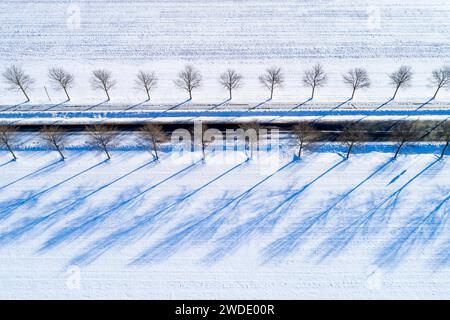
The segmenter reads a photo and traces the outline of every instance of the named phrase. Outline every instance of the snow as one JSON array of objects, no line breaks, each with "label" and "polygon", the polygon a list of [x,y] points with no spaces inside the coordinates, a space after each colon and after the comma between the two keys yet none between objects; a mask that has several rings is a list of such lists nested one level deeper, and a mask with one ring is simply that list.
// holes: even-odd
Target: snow
[{"label": "snow", "polygon": [[115,124],[168,123],[191,123],[195,121],[202,121],[206,123],[238,123],[256,121],[271,123],[297,123],[299,119],[319,121],[374,121],[399,120],[425,120],[446,121],[450,116],[450,110],[430,110],[426,109],[418,110],[343,110],[301,110],[279,111],[243,111],[239,110],[211,111],[189,111],[185,110],[177,111],[85,111],[81,112],[73,111],[60,111],[56,112],[48,111],[8,112],[0,113],[0,123],[17,125],[46,124],[82,124],[102,123]]},{"label": "snow", "polygon": [[[72,100],[69,106],[92,107],[105,101],[104,93],[91,90],[89,80],[92,70],[103,68],[110,69],[119,83],[111,92],[111,102],[97,107],[103,108],[113,104],[135,106],[145,101],[145,92],[135,89],[134,78],[139,69],[154,70],[159,78],[159,84],[152,94],[152,105],[177,105],[187,99],[187,94],[174,86],[173,80],[186,63],[192,63],[203,73],[203,87],[194,92],[192,104],[219,104],[227,100],[227,92],[220,87],[217,80],[221,72],[230,67],[242,73],[244,80],[243,87],[235,92],[232,105],[244,104],[255,106],[268,99],[268,94],[258,81],[258,76],[269,66],[280,66],[284,71],[286,80],[283,88],[276,90],[273,101],[267,104],[290,103],[293,107],[309,99],[310,90],[302,85],[303,71],[316,62],[321,62],[329,75],[328,86],[318,89],[315,102],[339,104],[347,100],[351,92],[342,82],[341,75],[352,67],[366,67],[372,80],[371,88],[357,92],[353,103],[357,105],[368,103],[379,105],[389,100],[394,91],[386,76],[403,64],[412,65],[414,74],[412,86],[400,90],[397,99],[385,106],[390,107],[424,103],[433,95],[434,89],[429,84],[431,70],[449,62],[448,18],[450,6],[446,0],[420,1],[358,1],[354,0],[332,1],[208,1],[48,1],[10,0],[0,3],[1,28],[0,65],[4,68],[13,63],[21,64],[36,80],[30,95],[33,104],[59,104],[65,100],[64,93],[53,89],[46,76],[49,66],[63,66],[75,74],[76,85],[70,92]],[[6,84],[0,84],[0,102],[2,110],[24,102],[21,93],[6,91]],[[450,93],[443,89],[433,103],[445,105]],[[48,90],[51,100],[46,95],[44,85]],[[19,109],[27,109],[28,105],[21,105]]]},{"label": "snow", "polygon": [[47,151],[36,135],[23,133],[17,161],[11,161],[6,151],[0,153],[0,199],[1,205],[0,238],[0,298],[224,298],[265,298],[270,299],[319,298],[446,298],[450,287],[448,250],[448,210],[450,165],[447,158],[438,159],[442,146],[431,144],[408,145],[396,160],[392,159],[393,144],[370,144],[358,146],[348,161],[342,158],[346,148],[337,144],[320,144],[310,149],[302,159],[293,158],[293,150],[286,143],[281,151],[258,151],[254,159],[248,160],[242,149],[225,151],[210,146],[204,163],[200,151],[180,153],[166,145],[160,161],[154,161],[148,151],[142,148],[131,148],[134,138],[129,134],[112,148],[112,161],[104,161],[104,155],[85,146],[86,135],[73,135],[65,151],[68,160],[61,162],[56,152]]},{"label": "snow", "polygon": [[[200,151],[184,152],[165,144],[160,161],[154,161],[133,133],[124,133],[112,146],[112,161],[87,145],[84,133],[72,133],[65,149],[66,161],[60,161],[57,153],[44,147],[36,132],[21,132],[17,161],[12,161],[7,151],[0,148],[0,298],[130,298],[181,299],[414,298],[449,298],[450,284],[449,192],[450,188],[450,166],[448,158],[438,159],[443,146],[429,142],[405,146],[396,160],[392,160],[393,143],[372,143],[356,146],[349,160],[343,160],[344,146],[333,143],[316,144],[298,160],[284,138],[280,149],[262,150],[250,161],[242,150],[210,148],[203,163]],[[435,100],[429,100],[435,89],[428,85],[432,70],[450,62],[449,22],[450,4],[444,0],[418,1],[367,0],[315,1],[231,1],[20,0],[0,1],[0,69],[18,63],[36,80],[30,92],[31,102],[26,104],[20,92],[8,91],[5,83],[0,83],[0,123],[33,124],[139,123],[143,122],[238,121],[294,122],[301,118],[313,120],[382,120],[403,119],[444,120],[450,116],[448,109],[449,90],[441,90]],[[193,93],[193,101],[186,101],[187,94],[174,86],[173,80],[187,62],[201,70],[204,85]],[[53,89],[46,76],[49,67],[62,66],[76,75],[75,87],[70,89],[71,101],[64,103],[64,93]],[[330,79],[311,102],[309,89],[302,86],[303,70],[321,61]],[[341,75],[352,67],[366,67],[372,82],[371,88],[357,91],[354,100],[348,100],[351,90],[343,85]],[[103,93],[93,91],[88,83],[92,71],[99,68],[110,69],[118,82],[107,103]],[[287,80],[270,101],[257,78],[269,66],[281,66]],[[413,66],[413,86],[401,89],[395,100],[390,100],[394,91],[386,75],[404,64]],[[231,102],[217,81],[219,73],[233,67],[244,76],[244,86],[235,92]],[[139,70],[155,70],[160,82],[147,103],[145,93],[135,88],[134,77]]]}]

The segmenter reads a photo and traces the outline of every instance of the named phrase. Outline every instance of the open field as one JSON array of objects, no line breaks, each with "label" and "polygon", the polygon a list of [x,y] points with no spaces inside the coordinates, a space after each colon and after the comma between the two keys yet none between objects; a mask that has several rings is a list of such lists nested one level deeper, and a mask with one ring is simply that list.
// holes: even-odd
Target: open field
[{"label": "open field", "polygon": [[[205,162],[201,161],[201,152],[176,152],[164,147],[160,161],[154,161],[146,150],[136,146],[136,139],[126,133],[112,149],[112,160],[104,161],[104,155],[84,145],[86,136],[74,135],[66,147],[66,161],[60,162],[56,152],[49,152],[35,134],[22,136],[22,148],[17,151],[18,160],[11,162],[7,152],[0,152],[0,219],[0,223],[1,297],[131,298],[135,297],[156,298],[341,298],[345,297],[384,298],[429,298],[446,297],[449,289],[448,224],[449,159],[438,160],[441,146],[424,144],[406,147],[396,161],[392,159],[394,145],[370,144],[358,146],[349,160],[343,161],[344,145],[325,144],[308,151],[301,160],[293,158],[293,151],[286,142],[281,153],[262,151],[256,153],[253,160],[248,160],[243,150],[222,151],[212,146],[208,149]],[[73,276],[80,281],[72,283]]]},{"label": "open field", "polygon": [[[443,0],[389,0],[246,1],[218,0],[160,1],[138,0],[1,0],[0,5],[0,73],[13,64],[21,66],[34,81],[28,91],[31,102],[0,79],[0,125],[18,126],[13,147],[17,161],[2,141],[0,148],[0,298],[133,298],[176,299],[419,298],[450,298],[450,285],[450,173],[449,152],[441,156],[445,143],[440,130],[450,117],[450,92],[444,86],[434,100],[435,87],[430,82],[433,70],[450,64],[450,2]],[[189,151],[169,142],[162,143],[159,160],[155,160],[135,132],[144,123],[162,123],[165,129],[190,128],[195,120],[226,128],[254,121],[281,128],[281,139],[273,146],[256,150],[252,158],[243,146],[208,144],[205,160],[198,148]],[[357,140],[348,160],[346,142],[328,138],[310,144],[301,157],[295,156],[297,144],[288,128],[300,120],[308,120],[324,132],[338,134],[349,123],[371,126],[382,139]],[[107,124],[121,127],[110,148],[111,160],[93,146],[83,128],[88,124]],[[393,158],[398,142],[385,129],[402,123],[428,125],[434,130],[426,139],[406,140],[397,158]],[[177,74],[187,64],[192,64],[202,73],[202,86],[193,91],[193,98],[174,84]],[[61,126],[67,134],[63,150],[65,161],[45,144],[38,130],[46,125]],[[48,81],[48,68],[62,66],[76,77],[69,100]],[[320,61],[329,77],[326,86],[317,89],[314,99],[309,99],[311,92],[302,82],[304,71]],[[366,68],[371,82],[370,88],[359,89],[351,100],[351,88],[343,83],[342,74],[355,67]],[[90,85],[93,69],[109,69],[118,84],[110,90],[111,100]],[[281,67],[285,80],[283,86],[275,89],[273,99],[257,78],[270,66]],[[229,101],[228,92],[219,85],[218,76],[228,68],[233,68],[243,75],[242,85]],[[388,75],[403,65],[412,66],[411,86],[401,88],[396,97]],[[139,70],[154,71],[159,81],[150,98],[134,82]]]},{"label": "open field", "polygon": [[[357,106],[361,104],[382,104],[392,96],[393,90],[387,75],[402,64],[411,65],[414,73],[411,87],[400,90],[393,107],[425,103],[435,91],[428,83],[432,70],[450,62],[450,43],[448,37],[450,6],[446,1],[360,1],[352,0],[330,1],[134,1],[9,1],[0,3],[0,36],[2,43],[0,50],[0,67],[4,68],[13,63],[21,64],[36,81],[30,93],[31,103],[56,105],[64,101],[64,93],[53,89],[47,78],[47,68],[54,66],[63,66],[74,74],[76,80],[70,105],[79,105],[87,108],[104,102],[104,95],[91,89],[89,82],[92,70],[102,68],[112,70],[118,86],[111,91],[111,103],[132,107],[145,101],[145,93],[136,89],[134,78],[139,69],[154,70],[159,78],[159,85],[152,93],[152,104],[176,106],[186,100],[186,94],[173,84],[179,70],[187,63],[195,65],[203,74],[203,85],[195,92],[191,104],[217,105],[225,101],[228,95],[217,83],[218,75],[231,66],[244,76],[242,89],[236,90],[232,103],[254,106],[266,100],[268,93],[258,81],[258,76],[269,66],[280,66],[285,72],[285,85],[275,92],[273,103],[300,104],[309,98],[310,91],[302,85],[303,71],[316,62],[321,62],[328,74],[328,85],[318,90],[314,103],[341,103],[349,98],[350,89],[343,85],[341,75],[351,67],[363,67],[368,70],[372,84],[370,89],[359,91],[352,102]],[[0,84],[0,110],[24,102],[20,92],[6,91],[6,84]],[[435,102],[444,106],[450,99],[450,92],[442,90]],[[43,86],[48,89],[50,102]]]}]

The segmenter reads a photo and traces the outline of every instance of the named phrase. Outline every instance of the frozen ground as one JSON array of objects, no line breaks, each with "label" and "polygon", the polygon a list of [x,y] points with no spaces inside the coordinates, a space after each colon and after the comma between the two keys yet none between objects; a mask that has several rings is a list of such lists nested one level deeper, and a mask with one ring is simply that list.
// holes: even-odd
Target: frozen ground
[{"label": "frozen ground", "polygon": [[[347,161],[342,160],[342,147],[329,144],[308,152],[302,160],[293,161],[292,150],[281,155],[262,150],[256,160],[247,161],[243,151],[208,152],[206,163],[199,161],[199,154],[181,153],[165,148],[161,161],[157,162],[130,137],[112,151],[113,159],[105,163],[103,155],[84,146],[84,137],[74,134],[66,152],[68,160],[60,162],[56,153],[44,149],[34,134],[24,135],[17,162],[12,162],[6,150],[0,150],[0,298],[449,298],[450,288],[449,159],[439,160],[440,146],[424,145],[408,146],[396,161],[391,160],[393,145],[365,145]],[[226,116],[225,110],[238,111],[227,115],[247,117],[241,109],[258,108],[257,117],[280,117],[279,108],[290,109],[305,102],[311,92],[300,83],[304,69],[320,61],[329,73],[329,85],[317,91],[317,98],[302,105],[300,114],[283,114],[291,122],[300,115],[320,119],[324,113],[312,109],[342,107],[349,118],[374,117],[370,110],[387,103],[393,92],[386,75],[403,63],[414,67],[413,86],[399,92],[397,99],[383,106],[386,117],[410,117],[447,118],[450,92],[442,90],[435,101],[429,101],[435,89],[428,85],[431,69],[450,63],[449,17],[450,5],[446,0],[378,1],[108,1],[4,0],[0,2],[0,69],[14,63],[22,65],[36,80],[30,95],[33,102],[23,105],[20,93],[7,91],[4,83],[0,83],[0,122],[35,123],[39,121],[102,121],[107,110],[146,110],[147,115],[179,105],[189,119],[205,114],[195,113],[220,104],[216,111]],[[185,105],[186,94],[173,86],[175,75],[187,63],[193,63],[203,74],[204,84]],[[72,101],[63,105],[64,95],[54,90],[46,79],[47,68],[61,64],[76,75],[76,86],[70,90]],[[371,89],[358,91],[353,101],[347,101],[351,91],[343,86],[340,75],[352,67],[367,67],[372,81]],[[118,82],[110,102],[104,104],[104,95],[89,88],[90,71],[99,68],[111,69]],[[257,80],[266,67],[282,66],[287,81],[270,102]],[[231,66],[244,75],[244,85],[230,102],[217,82],[218,74]],[[155,70],[160,82],[149,103],[143,103],[146,95],[134,87],[134,76],[139,69]],[[88,110],[84,115],[76,112],[72,118],[55,111]],[[420,114],[409,113],[429,100]],[[130,117],[144,114],[115,112]],[[221,120],[217,113],[209,117]]]},{"label": "frozen ground", "polygon": [[[283,67],[286,77],[285,86],[275,92],[274,100],[264,106],[283,103],[294,106],[304,102],[310,95],[309,89],[303,87],[301,81],[303,70],[316,62],[321,62],[329,74],[329,84],[318,91],[315,106],[337,105],[348,99],[351,91],[342,84],[341,75],[351,67],[367,67],[372,80],[372,88],[357,93],[353,102],[357,107],[367,103],[372,107],[380,106],[393,95],[386,75],[402,64],[412,65],[414,72],[412,87],[400,91],[396,100],[388,104],[386,108],[419,105],[431,97],[434,89],[427,85],[431,70],[449,62],[450,42],[448,37],[450,5],[446,0],[420,1],[363,1],[351,0],[329,1],[73,1],[49,1],[9,0],[0,2],[0,39],[0,66],[5,67],[13,63],[21,64],[37,80],[30,95],[33,103],[54,105],[64,101],[64,93],[53,90],[46,77],[48,67],[58,65],[64,66],[76,75],[76,86],[71,90],[72,102],[66,107],[75,106],[109,108],[111,104],[130,107],[144,108],[145,93],[136,90],[133,79],[139,69],[155,70],[160,79],[158,88],[152,93],[152,105],[174,106],[186,100],[186,94],[175,87],[173,83],[178,71],[188,62],[198,67],[203,74],[204,84],[194,95],[190,105],[221,104],[228,96],[217,83],[218,75],[229,67],[233,67],[244,75],[244,86],[235,93],[232,104],[255,106],[265,101],[268,96],[259,83],[258,78],[265,68],[274,65]],[[97,105],[105,100],[102,92],[92,92],[89,83],[90,72],[97,68],[111,69],[118,81],[118,87],[111,92],[112,100],[109,104]],[[21,94],[6,91],[5,84],[0,84],[0,111],[23,102]],[[449,91],[443,91],[431,105],[445,106],[450,97]],[[44,85],[48,90],[51,100],[46,95]],[[28,105],[21,105],[19,109],[27,109]]]},{"label": "frozen ground", "polygon": [[287,145],[280,151],[260,151],[254,160],[248,161],[242,150],[221,151],[210,148],[206,162],[199,161],[200,152],[183,153],[165,148],[160,162],[153,161],[149,153],[136,146],[136,140],[130,135],[114,148],[111,161],[105,162],[102,154],[85,147],[83,135],[73,135],[66,151],[67,161],[60,162],[56,153],[43,149],[36,135],[23,135],[18,161],[12,162],[5,150],[0,153],[0,298],[11,298],[301,298],[448,298],[450,287],[449,226],[448,222],[450,179],[449,159],[439,160],[440,145],[408,146],[397,160],[392,160],[393,145],[361,145],[349,160],[344,161],[341,155],[345,148],[335,145],[321,145],[308,152],[302,160],[295,160]]}]

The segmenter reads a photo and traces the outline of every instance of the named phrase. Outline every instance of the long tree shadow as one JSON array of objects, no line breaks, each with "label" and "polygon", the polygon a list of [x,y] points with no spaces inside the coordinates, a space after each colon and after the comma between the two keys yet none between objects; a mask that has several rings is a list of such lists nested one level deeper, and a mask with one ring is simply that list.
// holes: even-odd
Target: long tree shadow
[{"label": "long tree shadow", "polygon": [[[320,261],[324,260],[332,255],[336,255],[346,248],[357,235],[365,229],[374,232],[382,227],[382,226],[388,219],[392,212],[396,207],[400,195],[409,185],[415,181],[432,167],[439,162],[440,158],[435,160],[411,178],[400,187],[377,203],[376,205],[365,213],[354,220],[346,227],[342,228],[323,242],[319,247],[323,253],[321,255]],[[376,228],[369,228],[370,224],[376,216],[377,213],[380,214],[376,222],[375,220]],[[387,207],[382,211],[383,206]]]},{"label": "long tree shadow", "polygon": [[163,111],[163,113],[173,110],[186,104],[190,102],[193,99],[188,98],[190,99],[188,99],[177,104],[176,105],[169,108]]},{"label": "long tree shadow", "polygon": [[53,169],[54,166],[58,164],[62,164],[62,160],[57,160],[59,161],[53,162],[43,167],[24,176],[6,184],[6,185],[0,187],[0,190],[2,190],[8,187],[21,181],[30,177],[38,175],[44,173],[51,168]]},{"label": "long tree shadow", "polygon": [[95,105],[89,107],[84,110],[84,111],[88,111],[98,107],[105,104],[111,100],[107,99],[106,100],[99,103]]},{"label": "long tree shadow", "polygon": [[[146,163],[131,171],[123,175],[100,187],[93,190],[82,196],[76,198],[75,200],[64,206],[54,210],[44,216],[33,218],[27,217],[15,224],[16,226],[11,230],[0,234],[0,245],[4,245],[22,236],[26,233],[39,226],[44,226],[56,221],[57,217],[63,216],[72,212],[76,208],[89,198],[93,196],[102,190],[125,178],[135,172],[155,162],[153,161]],[[107,159],[96,165],[97,166],[107,163]]]},{"label": "long tree shadow", "polygon": [[[393,122],[392,125],[391,125],[385,129],[387,133],[388,132],[389,132],[396,126],[409,118],[410,118],[410,115],[403,117]],[[411,126],[412,125],[419,120],[415,120],[411,122]]]},{"label": "long tree shadow", "polygon": [[[304,101],[292,108],[287,111],[292,111],[297,109],[301,107],[309,102],[313,100],[313,98],[310,98]],[[278,116],[268,121],[269,123],[279,119],[284,117],[282,116]]]},{"label": "long tree shadow", "polygon": [[394,98],[390,98],[390,99],[383,103],[379,106],[374,109],[376,111],[382,108],[394,100]]},{"label": "long tree shadow", "polygon": [[[353,99],[351,98],[350,98],[345,101],[340,103],[336,106],[330,109],[329,111],[333,111],[338,109],[344,105],[348,103]],[[323,115],[319,116],[312,122],[315,123],[319,122],[319,121],[329,115]]]},{"label": "long tree shadow", "polygon": [[23,120],[13,120],[15,121],[10,121],[7,123],[5,124],[7,125],[11,125],[11,126],[15,125],[21,121]]},{"label": "long tree shadow", "polygon": [[314,226],[326,220],[330,212],[350,196],[354,192],[367,182],[371,180],[373,177],[381,172],[390,164],[395,160],[391,159],[380,166],[362,181],[342,195],[334,199],[326,209],[317,214],[306,218],[302,221],[289,233],[273,242],[263,249],[264,261],[266,263],[274,259],[282,259],[297,248],[303,236],[309,232]]},{"label": "long tree shadow", "polygon": [[352,122],[352,124],[358,124],[364,120],[365,119],[369,117],[367,114],[366,116],[364,116],[357,120]]},{"label": "long tree shadow", "polygon": [[[418,141],[420,141],[422,140],[432,132],[436,129],[443,123],[447,121],[450,117],[448,117],[443,120],[439,121],[436,125],[431,128],[420,137],[416,140]],[[390,126],[386,129],[386,131],[390,131],[397,125],[402,122],[411,117],[411,116],[408,115],[396,121]],[[410,124],[411,126],[419,122],[421,120],[418,118],[416,119],[411,121]]]},{"label": "long tree shadow", "polygon": [[[1,204],[2,212],[0,212],[0,222],[2,222],[8,218],[12,213],[12,212],[17,205],[22,202],[27,205],[28,208],[31,208],[35,206],[38,200],[38,199],[33,197],[33,192],[29,190],[25,191],[21,191],[19,195],[17,195],[12,199],[3,200]],[[6,210],[6,208],[10,208],[10,211]],[[2,211],[4,210],[5,212]]]},{"label": "long tree shadow", "polygon": [[330,109],[332,111],[338,109],[352,100],[352,98],[347,99],[346,101],[342,101],[344,102],[338,104],[337,106]]},{"label": "long tree shadow", "polygon": [[30,101],[24,101],[24,102],[14,105],[8,107],[2,110],[1,111],[1,112],[10,111],[29,102]]},{"label": "long tree shadow", "polygon": [[136,108],[145,104],[150,101],[150,99],[146,99],[146,100],[131,106],[125,109],[124,111],[128,111],[132,109]]},{"label": "long tree shadow", "polygon": [[210,111],[222,106],[226,104],[233,99],[229,98],[220,103],[215,105],[207,111]]},{"label": "long tree shadow", "polygon": [[[401,232],[395,237],[391,243],[384,247],[378,255],[376,262],[377,265],[381,267],[387,266],[392,267],[396,266],[404,256],[406,256],[415,245],[423,245],[434,239],[440,230],[444,221],[445,217],[448,213],[446,206],[450,198],[450,193],[429,212],[425,216],[415,217],[411,218],[401,230]],[[444,213],[439,217],[439,212]]]},{"label": "long tree shadow", "polygon": [[69,102],[70,100],[68,99],[64,101],[49,107],[49,108],[42,110],[44,111],[48,111],[63,105]]},{"label": "long tree shadow", "polygon": [[388,184],[387,182],[387,186],[392,185],[394,183],[404,175],[407,171],[407,169],[405,169],[390,180]]},{"label": "long tree shadow", "polygon": [[239,204],[242,200],[252,193],[255,189],[292,164],[294,162],[289,162],[280,168],[227,202],[221,206],[210,211],[198,218],[196,217],[173,228],[166,237],[156,244],[147,249],[134,260],[131,264],[140,264],[164,260],[175,254],[177,250],[181,249],[180,244],[186,245],[190,242],[204,242],[210,239],[230,216],[223,212],[232,212]]},{"label": "long tree shadow", "polygon": [[213,263],[223,258],[225,254],[234,250],[240,245],[238,244],[244,242],[256,231],[264,231],[266,227],[273,228],[289,209],[302,193],[323,177],[345,162],[345,160],[341,160],[299,189],[297,190],[277,204],[274,208],[255,217],[237,227],[216,241],[218,247],[210,253],[202,260],[207,263]]},{"label": "long tree shadow", "polygon": [[300,108],[305,105],[309,102],[313,100],[313,98],[310,98],[298,104],[294,107],[289,110],[290,111],[295,110],[299,108]]},{"label": "long tree shadow", "polygon": [[263,101],[256,105],[248,109],[247,111],[250,111],[255,109],[271,101],[273,99],[271,98],[266,99],[268,100]]},{"label": "long tree shadow", "polygon": [[[62,185],[84,174],[105,163],[107,161],[103,161],[92,166],[53,185],[45,189],[33,194],[28,197],[24,199],[19,199],[13,202],[6,206],[2,205],[2,209],[0,209],[0,217],[3,221],[7,217],[11,215],[15,210],[22,206],[38,199],[42,195],[61,186]],[[31,203],[36,203],[35,201]]]},{"label": "long tree shadow", "polygon": [[432,262],[434,270],[446,267],[450,264],[450,240],[446,241],[443,245],[443,249],[439,250]]},{"label": "long tree shadow", "polygon": [[[10,159],[10,160],[0,165],[0,168],[6,166],[11,163],[14,163],[15,161],[15,159]],[[0,189],[2,189],[1,187]]]},{"label": "long tree shadow", "polygon": [[[216,105],[206,111],[210,111],[215,109],[225,104],[229,101],[231,101],[231,99],[228,99],[223,102],[217,105]],[[188,121],[195,121],[193,120],[201,118],[201,115],[200,115],[198,116],[197,116],[190,118],[186,121],[190,122]]]},{"label": "long tree shadow", "polygon": [[440,127],[443,123],[447,122],[450,118],[450,117],[448,117],[440,121],[426,132],[420,137],[419,136],[418,141],[420,141],[422,140],[435,130]]},{"label": "long tree shadow", "polygon": [[422,104],[417,108],[416,107],[416,111],[426,106],[432,102],[435,98],[433,97],[431,98]]},{"label": "long tree shadow", "polygon": [[[120,210],[125,208],[137,200],[142,199],[144,195],[167,182],[185,173],[197,165],[199,163],[193,163],[179,171],[141,191],[135,192],[135,194],[130,197],[130,193],[128,190],[125,194],[128,196],[124,199],[120,200],[115,204],[103,210],[98,210],[94,213],[90,210],[86,215],[74,221],[69,225],[53,234],[41,247],[38,252],[46,251],[55,247],[67,241],[76,239],[77,238],[91,229],[99,226],[102,221]],[[139,168],[133,171],[135,172],[141,168]],[[134,172],[130,172],[128,175]]]},{"label": "long tree shadow", "polygon": [[96,241],[80,255],[79,255],[70,262],[79,265],[86,265],[91,263],[100,257],[105,252],[115,245],[119,245],[120,241],[130,240],[134,237],[138,237],[138,231],[146,227],[148,228],[147,233],[154,227],[157,220],[162,218],[164,214],[170,211],[173,212],[176,207],[184,202],[223,177],[243,165],[246,162],[242,162],[199,187],[183,196],[176,199],[168,205],[164,206],[157,211],[151,210],[143,215],[135,218],[131,221],[131,225],[122,228]]}]

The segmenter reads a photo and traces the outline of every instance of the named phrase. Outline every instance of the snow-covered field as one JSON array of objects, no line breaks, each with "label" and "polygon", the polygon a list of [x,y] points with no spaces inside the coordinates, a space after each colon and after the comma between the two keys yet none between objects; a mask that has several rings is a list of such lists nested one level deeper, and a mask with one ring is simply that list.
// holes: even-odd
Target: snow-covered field
[{"label": "snow-covered field", "polygon": [[[295,106],[309,98],[310,90],[302,86],[303,71],[316,62],[322,62],[329,76],[328,85],[318,90],[315,103],[331,102],[337,105],[349,98],[351,90],[342,83],[341,75],[352,67],[366,67],[372,80],[371,88],[358,92],[352,104],[371,103],[377,106],[387,101],[394,91],[387,76],[402,64],[412,65],[414,73],[412,87],[400,90],[396,100],[385,107],[423,103],[431,97],[434,91],[428,81],[433,69],[450,62],[450,42],[448,37],[450,6],[446,0],[420,1],[363,1],[351,0],[329,1],[182,1],[178,0],[160,1],[94,1],[9,0],[0,2],[0,67],[4,68],[13,63],[21,64],[36,80],[30,96],[33,103],[57,104],[65,100],[64,93],[53,89],[46,76],[49,66],[63,66],[76,76],[76,85],[71,91],[72,100],[70,105],[94,106],[104,101],[104,93],[92,91],[88,80],[93,69],[106,68],[112,71],[118,83],[111,93],[111,102],[131,107],[143,102],[147,96],[135,88],[134,77],[139,69],[156,71],[160,83],[152,94],[152,105],[176,105],[186,100],[186,93],[175,87],[173,82],[179,70],[187,63],[195,65],[203,74],[203,87],[196,91],[190,104],[218,104],[227,100],[227,94],[217,83],[218,75],[230,66],[244,75],[244,84],[234,95],[233,104],[258,105],[269,97],[257,78],[269,66],[283,67],[286,80],[283,88],[276,90],[274,98],[268,105],[283,102]],[[0,111],[24,101],[20,93],[6,91],[6,85],[0,84]],[[443,90],[433,103],[444,106],[450,98],[450,92]],[[51,100],[46,95],[44,85],[48,90]],[[21,105],[19,109],[27,109],[27,105]]]},{"label": "snow-covered field", "polygon": [[[11,161],[8,152],[0,148],[0,298],[241,298],[270,299],[323,298],[450,298],[450,238],[449,233],[450,159],[438,159],[442,146],[424,143],[406,146],[397,159],[392,160],[393,145],[372,143],[358,147],[348,161],[343,159],[344,146],[326,143],[306,152],[302,159],[293,159],[293,150],[282,144],[281,150],[261,151],[250,161],[242,150],[208,150],[206,163],[200,160],[200,152],[180,152],[165,146],[160,161],[153,161],[149,152],[140,148],[131,132],[114,147],[111,161],[104,161],[104,155],[86,147],[83,134],[73,134],[65,151],[67,161],[59,161],[58,154],[43,147],[36,133],[22,133],[17,161]],[[435,100],[429,101],[435,89],[428,83],[433,69],[450,63],[450,3],[445,0],[391,0],[245,1],[175,0],[161,1],[139,0],[1,0],[0,5],[0,72],[13,63],[22,66],[35,80],[27,104],[20,92],[8,91],[6,83],[0,82],[0,123],[29,124],[43,123],[76,124],[114,119],[118,123],[153,119],[168,122],[207,118],[210,122],[237,119],[291,122],[301,117],[316,120],[343,117],[354,120],[415,118],[441,120],[449,118],[450,91],[442,89]],[[174,86],[173,80],[186,63],[194,64],[203,74],[203,85],[186,104],[187,94]],[[326,87],[318,89],[315,99],[307,102],[311,91],[302,86],[303,71],[317,61],[322,63],[330,78]],[[75,74],[76,84],[70,91],[72,102],[64,104],[65,94],[53,88],[47,78],[48,67],[61,66]],[[373,84],[348,101],[351,90],[342,83],[342,74],[352,67],[366,67]],[[89,81],[92,70],[100,68],[110,69],[118,83],[106,104],[103,92],[92,91]],[[271,102],[257,78],[269,66],[280,66],[285,74],[285,85],[277,90]],[[230,102],[217,81],[219,74],[231,66],[244,75],[244,83]],[[400,90],[395,100],[389,101],[394,91],[386,76],[403,64],[410,65],[414,71],[412,86]],[[139,69],[156,71],[160,82],[147,103],[145,93],[135,87],[134,78]],[[329,115],[322,109],[336,108],[343,109]],[[177,110],[162,112],[178,105]],[[372,110],[383,105],[377,114]]]},{"label": "snow-covered field", "polygon": [[450,165],[448,159],[439,160],[440,145],[407,146],[397,160],[392,159],[393,146],[372,144],[359,147],[349,160],[343,160],[344,147],[337,145],[317,145],[300,160],[292,157],[293,150],[286,145],[281,150],[261,151],[250,161],[242,150],[219,151],[210,147],[205,162],[200,161],[201,152],[179,152],[165,148],[161,160],[156,163],[147,151],[136,147],[135,139],[129,135],[112,151],[112,161],[104,161],[104,155],[84,146],[84,135],[75,135],[66,149],[66,162],[59,161],[57,153],[42,148],[37,135],[24,135],[18,161],[12,162],[6,152],[0,152],[0,220],[0,298],[256,298],[449,298],[449,226],[447,216],[449,211]]}]

